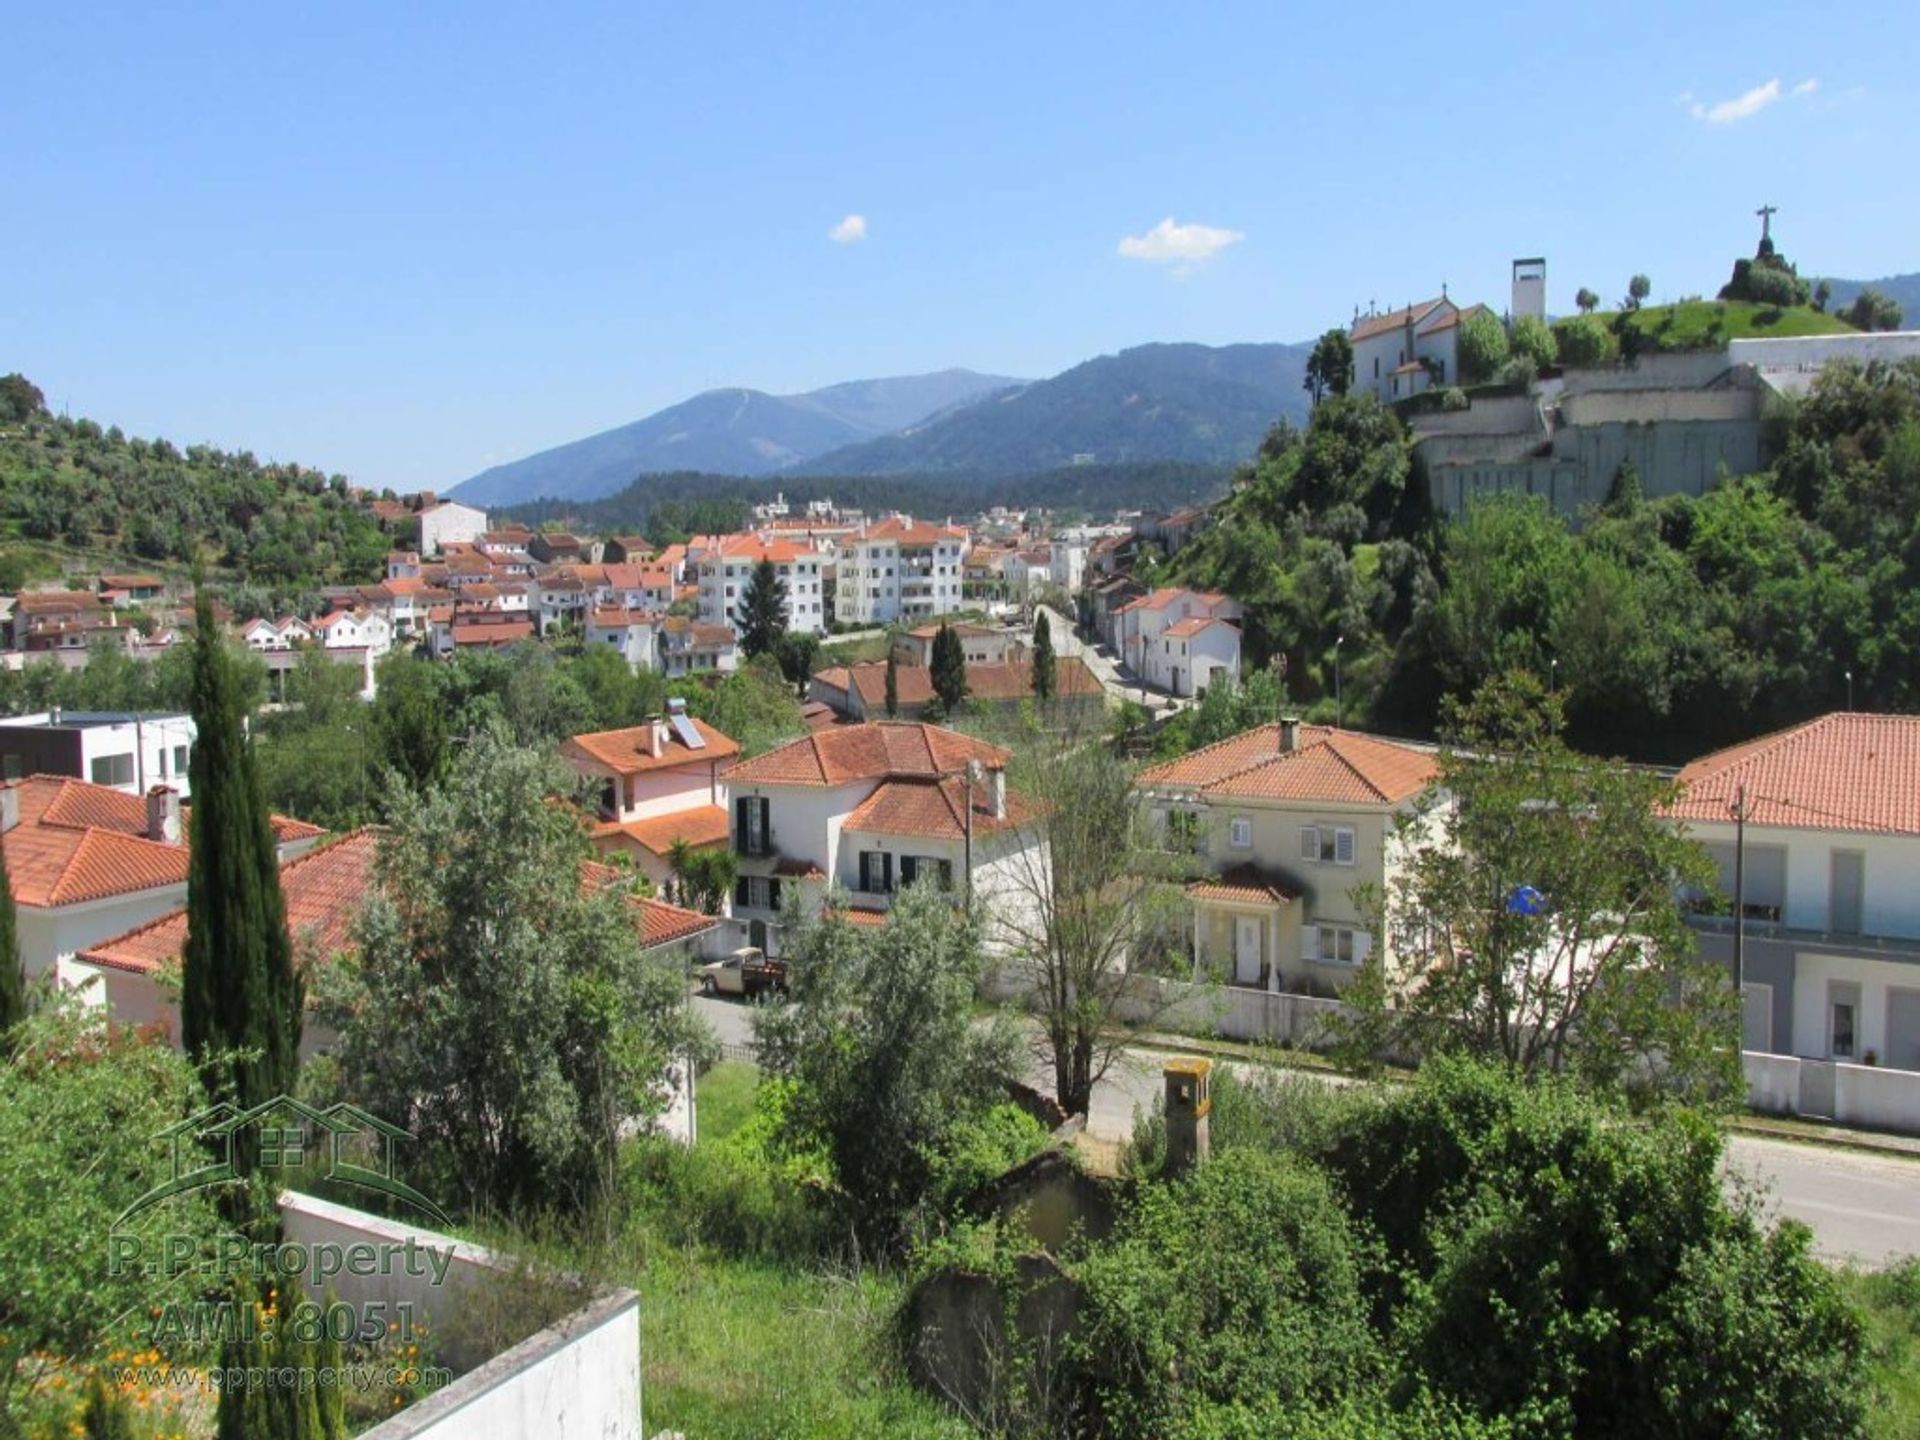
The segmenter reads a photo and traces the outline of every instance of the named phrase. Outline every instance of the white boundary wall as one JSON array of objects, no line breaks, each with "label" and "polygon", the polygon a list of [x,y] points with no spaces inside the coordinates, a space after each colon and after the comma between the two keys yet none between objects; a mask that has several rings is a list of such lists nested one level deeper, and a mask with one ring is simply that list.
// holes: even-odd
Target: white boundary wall
[{"label": "white boundary wall", "polygon": [[[463,1356],[444,1346],[434,1362],[467,1369],[451,1383],[362,1434],[361,1440],[636,1440],[642,1436],[639,1296],[621,1288],[601,1294],[580,1309],[494,1356]],[[476,1245],[313,1197],[288,1192],[279,1197],[285,1241],[307,1245],[414,1245],[452,1253],[444,1284],[436,1286],[431,1274],[336,1275],[328,1282],[339,1300],[355,1306],[372,1302],[407,1303],[443,1337],[456,1334],[460,1302],[511,1271],[505,1260]]]},{"label": "white boundary wall", "polygon": [[[1742,1056],[1749,1106],[1774,1113],[1810,1116],[1867,1129],[1920,1135],[1920,1072],[1815,1060],[1745,1051]],[[1826,1071],[1832,1074],[1832,1105],[1815,1103],[1812,1096],[1821,1094]],[[1818,1076],[1808,1075],[1817,1066]]]}]

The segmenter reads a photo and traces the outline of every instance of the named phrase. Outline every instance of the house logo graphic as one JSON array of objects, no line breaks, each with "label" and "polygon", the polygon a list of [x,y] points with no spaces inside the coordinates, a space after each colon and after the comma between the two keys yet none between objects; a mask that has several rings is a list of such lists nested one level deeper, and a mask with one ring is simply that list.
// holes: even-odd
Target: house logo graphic
[{"label": "house logo graphic", "polygon": [[[411,1133],[345,1101],[321,1109],[284,1094],[245,1110],[223,1100],[158,1132],[153,1139],[169,1144],[172,1175],[131,1203],[114,1221],[116,1229],[171,1197],[241,1180],[232,1160],[235,1135],[254,1131],[260,1172],[280,1171],[360,1187],[405,1203],[444,1227],[452,1222],[437,1205],[394,1174],[394,1142],[412,1139]],[[367,1148],[370,1141],[374,1164],[359,1163],[355,1147]]]}]

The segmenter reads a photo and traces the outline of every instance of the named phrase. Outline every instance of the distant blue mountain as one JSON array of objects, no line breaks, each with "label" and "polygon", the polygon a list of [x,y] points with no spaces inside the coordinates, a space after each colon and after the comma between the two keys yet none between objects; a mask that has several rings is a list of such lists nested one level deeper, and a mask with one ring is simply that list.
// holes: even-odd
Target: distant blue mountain
[{"label": "distant blue mountain", "polygon": [[954,369],[931,374],[846,382],[803,394],[782,397],[750,389],[711,390],[640,420],[489,469],[455,486],[461,500],[480,505],[510,505],[544,497],[591,499],[615,493],[641,474],[692,470],[744,476],[771,475],[831,450],[895,432],[979,397],[1025,383],[1014,379]]}]

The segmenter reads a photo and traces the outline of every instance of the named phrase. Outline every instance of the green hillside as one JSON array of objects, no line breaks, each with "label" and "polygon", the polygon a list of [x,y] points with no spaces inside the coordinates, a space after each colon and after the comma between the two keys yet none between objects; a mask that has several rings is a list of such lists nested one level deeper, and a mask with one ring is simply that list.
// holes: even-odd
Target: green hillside
[{"label": "green hillside", "polygon": [[49,414],[39,390],[19,375],[0,377],[0,542],[0,554],[14,584],[62,557],[90,569],[113,567],[181,572],[197,563],[264,589],[293,593],[330,583],[370,583],[381,576],[388,540],[362,506],[350,499],[346,478],[293,464],[263,463],[251,454],[123,436],[119,428]]},{"label": "green hillside", "polygon": [[[1740,301],[1689,300],[1667,305],[1648,306],[1630,314],[1626,323],[1641,336],[1648,351],[1679,351],[1718,348],[1732,339],[1787,337],[1850,333],[1852,328],[1834,316],[1806,306],[1781,307]],[[1616,313],[1602,313],[1596,317],[1612,329],[1618,317]]]}]

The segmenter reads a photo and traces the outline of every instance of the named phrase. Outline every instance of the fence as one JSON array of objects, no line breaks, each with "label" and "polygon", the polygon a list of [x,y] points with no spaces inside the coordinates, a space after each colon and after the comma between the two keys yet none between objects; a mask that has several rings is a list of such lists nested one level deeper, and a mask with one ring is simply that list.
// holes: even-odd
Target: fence
[{"label": "fence", "polygon": [[1758,1110],[1800,1116],[1870,1129],[1920,1135],[1920,1072],[1753,1052],[1744,1052],[1742,1058],[1750,1107]]}]

